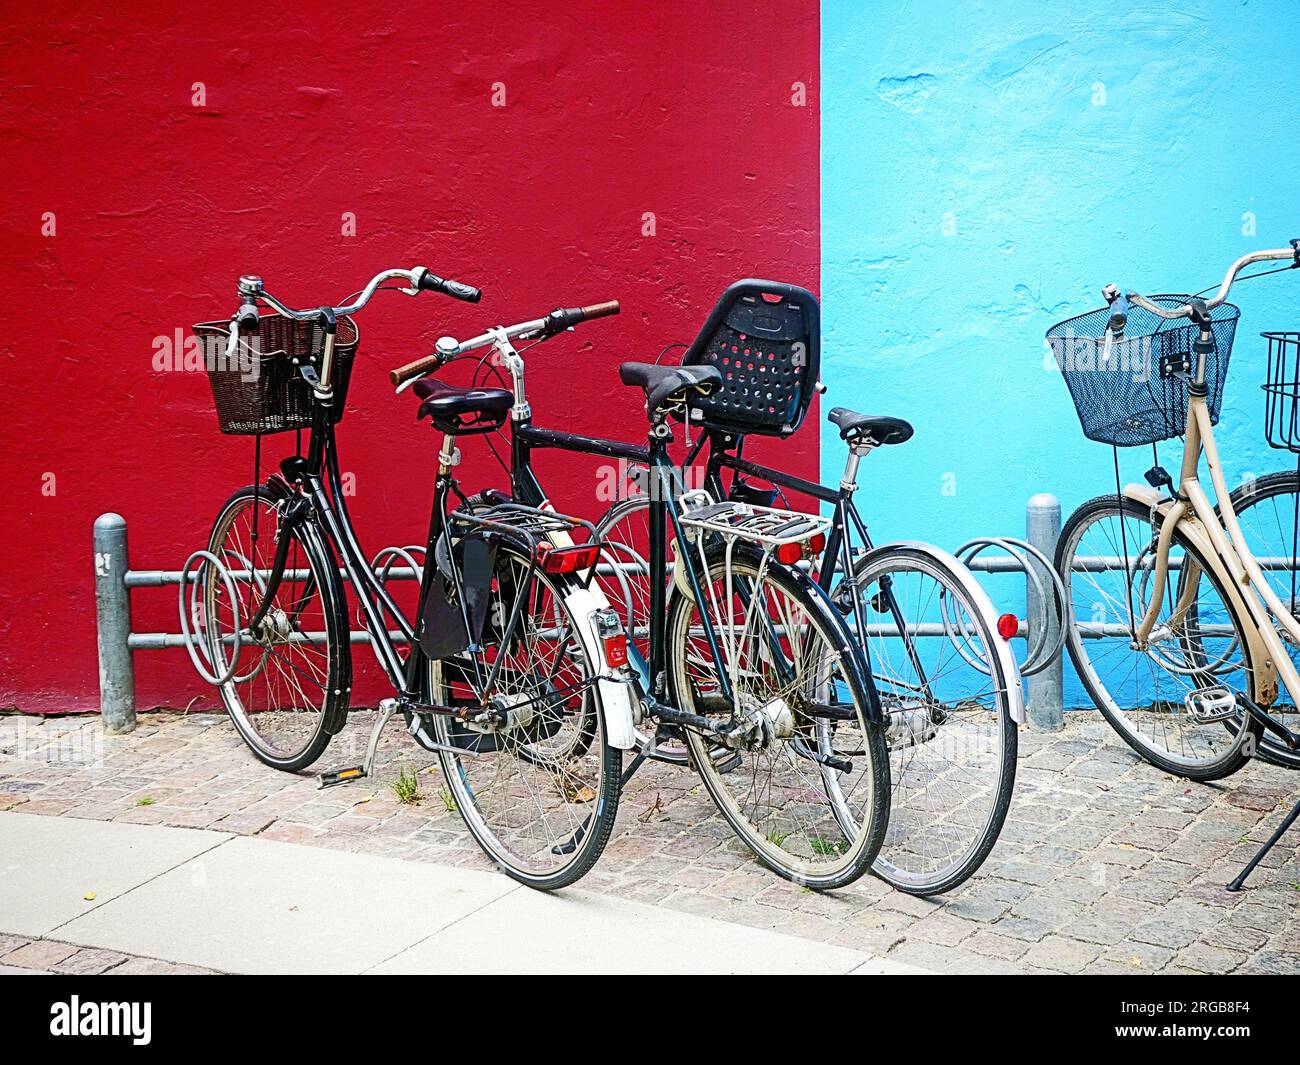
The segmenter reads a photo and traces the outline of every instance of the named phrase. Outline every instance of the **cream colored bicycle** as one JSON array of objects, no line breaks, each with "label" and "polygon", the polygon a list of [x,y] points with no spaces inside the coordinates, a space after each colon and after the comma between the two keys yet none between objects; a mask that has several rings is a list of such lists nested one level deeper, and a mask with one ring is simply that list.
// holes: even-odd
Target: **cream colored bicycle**
[{"label": "cream colored bicycle", "polygon": [[[1283,603],[1243,535],[1213,437],[1238,311],[1225,300],[1241,269],[1268,260],[1300,264],[1300,251],[1295,247],[1250,253],[1233,264],[1213,298],[1123,295],[1112,286],[1105,291],[1110,306],[1056,326],[1047,334],[1089,438],[1124,447],[1182,436],[1185,445],[1177,483],[1157,464],[1143,484],[1083,504],[1065,524],[1058,549],[1058,568],[1072,590],[1073,618],[1068,644],[1079,676],[1108,720],[1139,754],[1162,769],[1193,779],[1211,781],[1236,771],[1253,755],[1264,733],[1292,751],[1300,740],[1272,710],[1292,713],[1300,698],[1300,678],[1286,644],[1300,642],[1300,626],[1291,607]],[[1202,454],[1219,507],[1212,504],[1198,474]],[[1294,568],[1295,558],[1268,561]],[[1290,384],[1293,416],[1297,385]]]}]

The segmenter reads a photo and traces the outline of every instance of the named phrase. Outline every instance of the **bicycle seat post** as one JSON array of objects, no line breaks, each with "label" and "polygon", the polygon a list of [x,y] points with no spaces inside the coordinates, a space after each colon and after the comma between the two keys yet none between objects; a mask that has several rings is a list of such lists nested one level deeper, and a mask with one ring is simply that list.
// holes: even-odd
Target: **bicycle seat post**
[{"label": "bicycle seat post", "polygon": [[856,442],[849,445],[845,468],[839,485],[845,492],[852,494],[857,490],[856,475],[862,458],[868,454],[874,448],[874,442],[868,437],[862,437]]}]

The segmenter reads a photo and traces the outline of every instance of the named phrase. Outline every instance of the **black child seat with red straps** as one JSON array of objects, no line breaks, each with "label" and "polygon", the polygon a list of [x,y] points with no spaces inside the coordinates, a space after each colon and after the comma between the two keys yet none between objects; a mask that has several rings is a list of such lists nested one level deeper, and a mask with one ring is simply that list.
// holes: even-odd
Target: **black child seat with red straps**
[{"label": "black child seat with red straps", "polygon": [[797,429],[808,412],[818,379],[820,359],[819,305],[811,292],[800,287],[773,281],[746,279],[735,282],[726,289],[683,358],[682,365],[715,367],[721,375],[720,387],[691,403],[703,414],[702,426],[729,432],[787,437]]}]

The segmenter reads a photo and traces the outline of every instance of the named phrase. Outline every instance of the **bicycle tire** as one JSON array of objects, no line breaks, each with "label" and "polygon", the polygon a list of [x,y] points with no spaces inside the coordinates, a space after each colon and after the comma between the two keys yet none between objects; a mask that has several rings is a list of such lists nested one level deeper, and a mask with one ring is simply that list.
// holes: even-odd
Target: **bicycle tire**
[{"label": "bicycle tire", "polygon": [[[289,566],[295,566],[296,550],[301,550],[310,576],[304,583],[298,606],[282,613],[289,631],[278,644],[275,636],[264,640],[260,672],[285,653],[276,647],[292,649],[294,633],[302,637],[304,605],[309,598],[320,597],[319,621],[324,625],[325,670],[309,671],[293,664],[278,666],[305,699],[304,683],[322,690],[321,704],[308,719],[292,721],[296,731],[305,726],[301,744],[287,750],[269,740],[266,734],[278,722],[263,715],[283,713],[279,707],[257,708],[247,705],[249,692],[242,696],[238,687],[257,678],[259,667],[252,667],[218,687],[224,706],[241,738],[262,762],[277,769],[296,773],[314,763],[346,721],[351,689],[350,637],[345,598],[337,562],[314,516],[309,516],[293,527]],[[242,508],[249,506],[265,506],[265,536],[274,543],[272,523],[277,497],[265,487],[248,486],[233,493],[218,512],[207,549],[218,558],[231,557],[233,561],[249,557],[248,549],[231,554],[235,547],[226,543]],[[222,585],[210,568],[202,597],[203,631],[210,641],[209,654],[221,655],[221,626],[217,595]],[[244,582],[250,594],[241,608],[245,625],[262,601],[253,578]],[[269,565],[269,559],[252,559],[257,565]],[[246,641],[244,647],[252,649],[260,645]]]},{"label": "bicycle tire", "polygon": [[[808,678],[815,685],[843,685],[855,710],[852,724],[864,746],[851,752],[849,777],[857,776],[857,765],[865,768],[854,786],[863,815],[849,833],[833,817],[818,821],[811,833],[806,822],[781,835],[778,825],[795,825],[797,817],[780,820],[790,806],[804,802],[819,787],[827,793],[826,768],[809,769],[819,783],[809,786],[801,782],[773,786],[770,775],[766,784],[752,789],[760,795],[790,796],[785,808],[774,807],[769,829],[753,822],[722,779],[737,769],[727,760],[714,758],[717,743],[695,729],[685,729],[691,762],[724,819],[757,859],[780,876],[814,890],[832,890],[848,885],[868,871],[883,842],[889,819],[889,760],[882,728],[867,721],[874,694],[864,680],[851,636],[828,599],[803,571],[771,562],[763,575],[790,602],[789,618],[807,617],[807,624],[842,665],[837,678]],[[708,678],[691,678],[691,620],[698,605],[694,598],[683,594],[673,581],[667,608],[666,653],[670,697],[677,708],[700,714],[706,697],[698,693]],[[735,545],[730,564],[754,582],[759,579],[760,555],[749,546]],[[726,549],[718,543],[706,549],[707,575],[700,574],[706,586],[726,567]],[[752,657],[729,674],[734,686],[738,675],[758,676]],[[812,857],[786,849],[786,841],[797,835],[792,846],[812,852]],[[782,698],[808,696],[784,684]],[[791,754],[787,764],[798,768],[808,755]],[[770,689],[752,697],[776,699]],[[797,747],[793,739],[781,751],[786,754]],[[755,779],[760,760],[753,758]]]},{"label": "bicycle tire", "polygon": [[[1163,752],[1142,738],[1141,732],[1113,702],[1086,647],[1076,619],[1073,576],[1076,547],[1089,526],[1109,515],[1119,515],[1150,527],[1150,508],[1126,497],[1119,503],[1114,493],[1087,500],[1072,513],[1059,538],[1055,560],[1057,569],[1070,592],[1067,645],[1072,663],[1082,683],[1102,715],[1121,738],[1146,761],[1170,774],[1202,782],[1222,779],[1243,767],[1258,747],[1261,727],[1252,717],[1244,729],[1232,734],[1232,743],[1215,757],[1200,759],[1184,757],[1175,759],[1167,748]],[[1202,572],[1222,601],[1243,657],[1243,667],[1248,673],[1252,668],[1249,645],[1239,636],[1244,627],[1231,601],[1226,597],[1216,577],[1193,546],[1176,531],[1173,542]]]},{"label": "bicycle tire", "polygon": [[[1003,662],[993,650],[998,640],[996,614],[986,596],[981,601],[947,559],[923,545],[885,545],[859,558],[854,565],[855,587],[869,588],[888,575],[899,611],[906,615],[909,605],[935,612],[941,603],[933,596],[907,594],[906,574],[915,573],[936,582],[948,597],[944,617],[968,630],[962,638],[974,646],[966,649],[988,662],[991,674],[984,674],[963,657],[964,668],[950,658],[931,661],[926,673],[936,708],[947,704],[944,722],[924,731],[920,740],[905,732],[890,748],[891,809],[889,831],[871,872],[897,889],[923,897],[949,892],[974,875],[996,845],[1012,801],[1017,768],[1018,730],[1011,713],[1010,688],[1019,678],[1005,676]],[[871,635],[856,633],[887,713],[886,692],[921,688],[910,657],[884,653],[895,638],[885,637],[874,655]],[[963,650],[948,637],[914,641],[918,660],[930,646],[952,645],[955,656]],[[998,748],[996,774],[990,783],[981,769],[993,744]],[[927,834],[934,847],[945,837],[954,843],[949,854],[927,847]],[[978,694],[954,685],[963,676],[980,686]],[[936,617],[904,617],[905,623],[935,622]],[[986,705],[993,706],[995,718],[985,729]],[[831,602],[842,603],[842,586],[831,593]],[[851,609],[845,623],[853,629],[857,614]],[[892,678],[883,671],[894,669],[905,672]],[[955,677],[947,665],[962,671]]]},{"label": "bicycle tire", "polygon": [[[580,880],[595,864],[612,834],[618,812],[622,753],[607,742],[599,684],[591,684],[583,694],[580,710],[571,716],[577,730],[591,733],[580,745],[565,740],[559,751],[544,752],[532,737],[510,749],[509,732],[488,735],[469,731],[448,715],[430,715],[441,768],[457,809],[475,841],[499,870],[517,881],[538,890],[555,891]],[[506,831],[528,841],[529,826],[517,823],[521,807],[538,809],[542,830],[555,836],[533,847],[562,858],[565,846],[572,845],[572,857],[549,870],[529,866],[517,843],[506,841]],[[511,762],[518,763],[516,780],[550,777],[545,796],[535,792],[523,803],[506,806],[499,815],[483,808],[482,802],[507,793]],[[458,667],[450,660],[429,663],[428,680],[431,702],[447,706],[459,700],[452,694]],[[564,600],[564,593],[583,586],[578,576],[553,575],[536,570],[532,576],[552,597],[551,612],[560,610],[576,623]],[[570,793],[576,780],[590,787],[588,779],[570,771],[559,759],[582,759],[588,775],[594,774],[595,786],[590,800]],[[498,544],[494,569],[501,575],[506,565],[527,566],[529,560],[513,545],[503,542]],[[580,802],[590,811],[575,829],[576,815],[569,816],[569,825],[556,832],[547,817]],[[482,759],[500,754],[504,766],[477,788],[475,782]],[[571,646],[587,677],[593,665],[580,642],[564,640],[561,655]],[[510,697],[508,679],[498,693]],[[465,750],[464,755],[450,753],[449,748]],[[498,578],[497,588],[510,584]],[[543,807],[547,800],[553,805],[549,812]],[[561,798],[556,806],[553,791]]]}]

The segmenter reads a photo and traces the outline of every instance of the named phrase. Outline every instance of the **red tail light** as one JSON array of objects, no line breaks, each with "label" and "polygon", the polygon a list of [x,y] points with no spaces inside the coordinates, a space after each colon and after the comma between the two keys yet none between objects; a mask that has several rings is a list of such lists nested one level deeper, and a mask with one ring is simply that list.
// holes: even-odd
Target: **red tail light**
[{"label": "red tail light", "polygon": [[997,629],[1000,636],[1007,640],[1009,640],[1016,636],[1019,630],[1019,621],[1015,614],[1008,613],[1000,616],[997,622]]},{"label": "red tail light", "polygon": [[607,636],[602,639],[604,657],[608,666],[616,669],[628,665],[627,634],[621,630],[616,634]]},{"label": "red tail light", "polygon": [[778,545],[773,553],[778,561],[787,565],[791,565],[820,553],[825,548],[825,536],[819,532],[806,541],[795,542]]},{"label": "red tail light", "polygon": [[573,573],[588,569],[596,564],[600,551],[600,544],[591,544],[560,548],[556,548],[544,542],[537,546],[537,562],[545,572],[553,574]]},{"label": "red tail light", "polygon": [[606,663],[610,668],[619,669],[627,665],[629,660],[626,633],[619,617],[615,611],[607,609],[596,612],[593,616],[597,633],[601,641],[602,649]]}]

